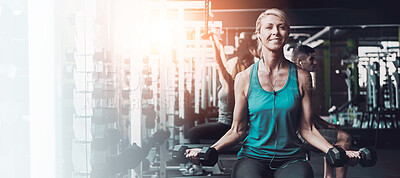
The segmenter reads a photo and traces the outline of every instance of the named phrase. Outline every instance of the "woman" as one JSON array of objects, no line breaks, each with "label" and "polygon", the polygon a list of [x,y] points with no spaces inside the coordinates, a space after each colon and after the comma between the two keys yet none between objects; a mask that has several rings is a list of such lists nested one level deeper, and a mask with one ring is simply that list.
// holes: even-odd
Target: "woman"
[{"label": "woman", "polygon": [[[295,65],[284,58],[283,47],[288,39],[290,27],[285,13],[278,9],[270,9],[260,14],[256,22],[256,34],[262,47],[262,59],[257,62],[247,69],[236,76],[235,83],[235,103],[232,127],[221,139],[211,146],[218,151],[233,145],[245,137],[242,147],[238,154],[238,159],[233,168],[232,177],[313,177],[312,167],[305,161],[305,153],[301,148],[302,144],[295,131],[299,130],[303,138],[308,142],[325,153],[333,146],[326,141],[316,129],[312,129],[311,114],[311,82],[309,73],[301,69],[297,69]],[[196,160],[200,149],[188,149],[186,157]],[[359,158],[359,152],[346,151],[347,155],[352,158]],[[247,129],[249,134],[246,136]]]},{"label": "woman", "polygon": [[191,143],[200,143],[200,139],[220,139],[231,127],[233,115],[234,101],[234,79],[237,73],[242,71],[254,63],[254,58],[250,52],[249,44],[251,39],[248,39],[244,42],[240,44],[242,47],[249,48],[246,52],[241,51],[241,55],[237,56],[234,61],[233,69],[228,69],[227,61],[222,43],[219,41],[217,36],[213,34],[211,37],[214,44],[215,52],[215,58],[218,65],[219,71],[219,79],[221,86],[218,91],[218,122],[212,122],[198,125],[192,128],[188,131],[188,137]]}]

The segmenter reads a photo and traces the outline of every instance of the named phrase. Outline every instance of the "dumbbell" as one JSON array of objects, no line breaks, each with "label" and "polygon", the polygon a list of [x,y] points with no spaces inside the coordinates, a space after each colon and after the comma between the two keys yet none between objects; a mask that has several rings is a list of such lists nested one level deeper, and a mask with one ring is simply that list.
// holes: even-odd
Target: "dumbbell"
[{"label": "dumbbell", "polygon": [[142,91],[142,98],[145,99],[152,99],[153,97],[153,91],[152,90],[148,88],[144,88]]},{"label": "dumbbell", "polygon": [[[199,156],[200,163],[204,166],[213,166],[217,163],[218,159],[218,154],[215,148],[205,147],[203,147],[198,156]],[[175,145],[173,151],[172,156],[174,161],[181,163],[187,163],[188,161],[188,159],[186,157],[186,151],[188,148],[188,146],[179,145]]]},{"label": "dumbbell", "polygon": [[107,158],[106,163],[110,173],[115,173],[123,171],[129,169],[133,169],[137,167],[141,162],[141,161],[145,160],[149,153],[151,148],[161,144],[170,137],[170,131],[161,129],[154,133],[152,137],[149,137],[149,139],[145,141],[142,141],[142,146],[140,147],[134,143],[134,144],[128,146],[124,149],[118,155],[114,155]]},{"label": "dumbbell", "polygon": [[185,123],[185,119],[184,119],[181,117],[176,117],[178,118],[174,118],[174,125],[177,126],[183,126]]},{"label": "dumbbell", "polygon": [[96,150],[106,150],[110,148],[115,147],[117,146],[121,139],[121,136],[118,130],[116,129],[106,129],[101,136],[102,137],[96,137],[95,135],[91,144],[92,148]]},{"label": "dumbbell", "polygon": [[147,86],[151,86],[152,84],[152,80],[154,80],[150,77],[145,77],[144,80],[145,85]]},{"label": "dumbbell", "polygon": [[[328,164],[332,167],[341,167],[345,165],[348,161],[348,156],[347,158],[346,152],[340,147],[336,146],[334,147],[329,149],[326,155],[326,159]],[[377,155],[375,150],[369,147],[370,148],[362,148],[359,150],[361,158],[359,162],[359,164],[363,167],[371,167],[375,165],[377,161]]]}]

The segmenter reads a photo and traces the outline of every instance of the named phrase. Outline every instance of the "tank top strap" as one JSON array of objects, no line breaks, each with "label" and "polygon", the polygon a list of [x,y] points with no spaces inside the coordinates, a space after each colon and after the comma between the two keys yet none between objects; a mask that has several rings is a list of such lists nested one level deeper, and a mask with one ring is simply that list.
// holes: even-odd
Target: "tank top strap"
[{"label": "tank top strap", "polygon": [[292,81],[294,81],[297,85],[297,74],[296,65],[293,63],[289,61],[290,75],[288,76],[290,76]]},{"label": "tank top strap", "polygon": [[289,62],[290,70],[290,75],[291,77],[295,77],[297,80],[297,75],[295,74],[297,74],[296,70],[296,66],[293,64],[295,63]]},{"label": "tank top strap", "polygon": [[257,78],[258,68],[259,62],[260,60],[257,61],[257,62],[253,64],[251,69],[250,74],[249,86],[248,95],[250,94],[253,89],[254,86],[258,84],[258,76]]}]

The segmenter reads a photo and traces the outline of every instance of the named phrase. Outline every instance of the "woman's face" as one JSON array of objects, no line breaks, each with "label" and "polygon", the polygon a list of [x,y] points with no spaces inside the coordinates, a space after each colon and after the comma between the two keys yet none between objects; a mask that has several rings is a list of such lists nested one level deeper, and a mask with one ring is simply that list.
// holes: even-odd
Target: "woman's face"
[{"label": "woman's face", "polygon": [[259,33],[261,40],[263,46],[268,49],[272,51],[282,50],[282,49],[285,44],[289,34],[288,28],[285,25],[284,21],[280,18],[274,15],[266,15],[265,17],[261,19],[261,28]]}]

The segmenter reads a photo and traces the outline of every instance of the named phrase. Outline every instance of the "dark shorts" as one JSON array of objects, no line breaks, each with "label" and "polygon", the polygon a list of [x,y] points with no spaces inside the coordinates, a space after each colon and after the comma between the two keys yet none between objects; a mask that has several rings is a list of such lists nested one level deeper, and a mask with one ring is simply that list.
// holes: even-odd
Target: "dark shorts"
[{"label": "dark shorts", "polygon": [[[318,130],[325,139],[332,145],[334,145],[335,144],[337,140],[338,130],[336,129],[320,129]],[[298,135],[301,140],[302,140],[303,144],[303,149],[304,149],[316,152],[321,152],[321,151],[310,144],[301,137],[299,133]]]},{"label": "dark shorts", "polygon": [[295,160],[297,159],[285,161],[278,161],[274,160],[271,164],[272,170],[270,167],[270,161],[259,160],[250,158],[244,158],[236,161],[236,163],[234,164],[231,176],[233,178],[275,178],[273,177],[280,178],[313,178],[314,176],[312,168],[308,162],[303,159]]}]

